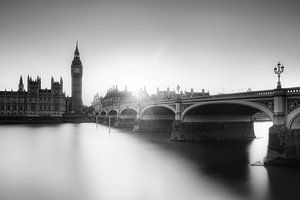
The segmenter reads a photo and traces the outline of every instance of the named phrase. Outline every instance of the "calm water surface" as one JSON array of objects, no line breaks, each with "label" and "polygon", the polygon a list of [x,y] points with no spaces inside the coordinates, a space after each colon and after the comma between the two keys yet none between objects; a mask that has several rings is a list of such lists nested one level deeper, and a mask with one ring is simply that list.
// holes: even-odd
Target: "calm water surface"
[{"label": "calm water surface", "polygon": [[256,134],[259,138],[252,141],[229,141],[174,142],[168,141],[169,135],[165,133],[146,133],[134,135],[129,131],[117,129],[112,129],[109,135],[107,127],[90,124],[71,124],[24,126],[26,125],[10,125],[0,126],[0,200],[57,200],[91,200],[95,199],[108,200],[151,200],[208,199],[219,200],[251,199],[255,200],[264,199],[276,200],[282,199],[293,200],[300,200],[300,169],[288,167],[254,167],[248,165],[263,158],[266,152],[269,123],[257,123],[255,126]]}]

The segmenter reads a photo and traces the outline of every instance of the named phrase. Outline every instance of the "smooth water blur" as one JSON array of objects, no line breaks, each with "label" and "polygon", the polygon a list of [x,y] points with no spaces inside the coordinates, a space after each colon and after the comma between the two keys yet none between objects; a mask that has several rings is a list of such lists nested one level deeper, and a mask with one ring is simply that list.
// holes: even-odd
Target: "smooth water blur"
[{"label": "smooth water blur", "polygon": [[0,200],[57,200],[91,200],[95,199],[112,200],[169,200],[186,199],[190,200],[199,199],[229,200],[240,199],[300,199],[300,190],[298,190],[300,181],[300,172],[299,168],[283,167],[260,167],[250,166],[251,163],[261,160],[266,155],[268,130],[270,123],[255,123],[255,129],[258,139],[252,140],[229,140],[189,142],[175,142],[169,141],[169,135],[165,133],[153,133],[133,134],[129,131],[118,129],[112,129],[110,134],[107,127],[93,124],[70,124],[48,125],[10,125],[0,126]]}]

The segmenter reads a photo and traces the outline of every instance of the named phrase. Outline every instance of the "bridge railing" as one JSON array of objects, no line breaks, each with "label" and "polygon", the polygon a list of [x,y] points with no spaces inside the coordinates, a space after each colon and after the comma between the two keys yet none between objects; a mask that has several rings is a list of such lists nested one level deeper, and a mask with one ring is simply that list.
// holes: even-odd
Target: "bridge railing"
[{"label": "bridge railing", "polygon": [[200,97],[182,98],[182,100],[196,100],[205,99],[222,98],[236,98],[247,97],[245,98],[252,97],[258,97],[256,96],[265,97],[269,97],[274,95],[274,90],[262,90],[260,91],[242,92],[226,94],[219,94],[207,96]]},{"label": "bridge railing", "polygon": [[[200,97],[182,98],[185,99],[196,99],[213,98],[220,98],[225,97],[223,98],[240,97],[251,97],[262,96],[269,97],[274,95],[275,91],[276,90],[261,90],[259,91],[241,92],[237,93],[223,94],[219,94],[207,96]],[[283,88],[283,91],[284,89],[286,95],[300,95],[300,87],[292,87],[290,88]]]},{"label": "bridge railing", "polygon": [[[157,99],[153,100],[153,99],[144,100],[140,100],[140,103],[141,105],[145,104],[149,104],[164,103],[168,103],[172,102],[176,100],[176,98],[169,98],[167,99]],[[115,104],[114,105],[114,106],[119,105],[129,105],[127,106],[133,105],[137,105],[139,102],[138,100],[132,100],[130,101],[125,101],[119,102]]]},{"label": "bridge railing", "polygon": [[232,96],[270,96],[274,95],[274,90],[260,90],[262,91],[256,91],[246,92],[234,94],[230,95]]},{"label": "bridge railing", "polygon": [[143,102],[146,104],[168,104],[176,101],[176,99],[174,98],[170,98],[172,99],[168,99],[156,100],[147,100]]},{"label": "bridge railing", "polygon": [[300,87],[292,87],[290,88],[285,88],[286,94],[287,95],[291,95],[300,94]]},{"label": "bridge railing", "polygon": [[216,96],[231,96],[229,97],[234,96],[269,96],[274,94],[274,90],[262,90],[260,91],[243,92],[237,93],[227,94],[223,94],[213,95]]},{"label": "bridge railing", "polygon": [[[206,96],[190,97],[182,97],[179,99],[184,100],[198,100],[203,99],[203,100],[207,99],[222,98],[235,98],[233,97],[239,98],[243,97],[247,98],[252,97],[258,97],[256,96],[263,97],[272,97],[274,94],[276,90],[260,90],[260,91],[240,92],[236,93],[224,94],[219,94]],[[140,105],[146,105],[165,104],[176,103],[174,102],[178,99],[176,98],[170,98],[168,99],[161,99],[155,100],[151,99],[147,100],[142,100],[140,101]],[[300,95],[300,87],[292,87],[290,88],[285,88],[281,89],[284,90],[287,96]],[[139,102],[136,100],[132,100],[128,101],[125,101],[117,103],[111,106],[120,106],[124,105],[131,106],[137,105]]]}]

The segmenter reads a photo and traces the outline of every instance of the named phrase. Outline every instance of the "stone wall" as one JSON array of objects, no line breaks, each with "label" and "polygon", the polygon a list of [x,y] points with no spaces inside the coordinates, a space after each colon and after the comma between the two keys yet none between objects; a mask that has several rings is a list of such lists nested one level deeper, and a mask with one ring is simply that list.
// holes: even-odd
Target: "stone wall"
[{"label": "stone wall", "polygon": [[140,131],[143,132],[170,132],[171,134],[172,128],[172,124],[173,120],[140,120]]},{"label": "stone wall", "polygon": [[204,123],[198,122],[185,122],[181,124],[179,129],[176,133],[172,134],[172,139],[189,140],[212,139],[238,139],[255,138],[253,122],[209,122]]},{"label": "stone wall", "polygon": [[119,128],[133,128],[135,120],[134,118],[127,118],[129,119],[123,118],[124,119],[120,118],[116,121],[118,121],[117,125],[115,122],[115,126]]},{"label": "stone wall", "polygon": [[273,125],[269,130],[269,142],[267,155],[265,159],[265,164],[275,164],[284,165],[289,164],[296,165],[300,165],[300,129],[290,130],[286,127],[283,125]]},{"label": "stone wall", "polygon": [[76,114],[78,115],[72,114],[74,115],[63,115],[62,122],[67,123],[84,123],[88,122],[95,123],[95,118],[94,116],[90,116],[82,114]]},{"label": "stone wall", "polygon": [[[103,124],[105,125],[109,125],[109,119],[107,116],[105,119],[104,117]],[[114,126],[115,122],[116,122],[116,118],[111,118],[110,121],[110,126]]]}]

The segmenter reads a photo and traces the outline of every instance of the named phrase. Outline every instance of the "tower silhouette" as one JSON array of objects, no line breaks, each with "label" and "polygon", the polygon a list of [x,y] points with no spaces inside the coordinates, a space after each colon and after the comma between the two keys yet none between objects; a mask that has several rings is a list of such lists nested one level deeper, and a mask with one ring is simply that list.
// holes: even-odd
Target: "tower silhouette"
[{"label": "tower silhouette", "polygon": [[83,112],[82,111],[82,82],[83,68],[82,63],[80,59],[80,56],[78,48],[78,42],[76,42],[76,46],[74,54],[74,58],[71,65],[71,70],[72,84],[71,82],[72,88],[72,112],[79,113]]},{"label": "tower silhouette", "polygon": [[18,91],[24,91],[24,86],[22,76],[20,76],[19,84],[18,87]]}]

